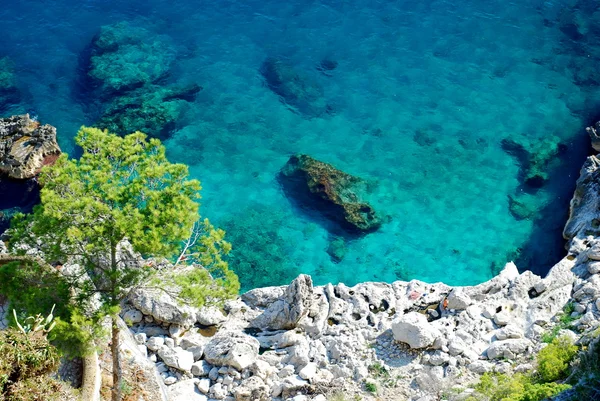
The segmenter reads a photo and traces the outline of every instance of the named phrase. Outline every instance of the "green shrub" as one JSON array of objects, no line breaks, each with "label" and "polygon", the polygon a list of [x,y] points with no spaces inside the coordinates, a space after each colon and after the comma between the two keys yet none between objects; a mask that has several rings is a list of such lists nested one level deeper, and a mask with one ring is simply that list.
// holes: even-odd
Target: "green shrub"
[{"label": "green shrub", "polygon": [[538,371],[541,382],[551,382],[563,379],[567,377],[570,363],[576,354],[578,349],[568,337],[560,337],[555,339],[538,354]]},{"label": "green shrub", "polygon": [[517,374],[510,376],[503,374],[485,373],[476,387],[477,392],[484,396],[491,401],[540,401],[557,394],[569,388],[569,385],[554,383],[543,383],[535,382],[535,380],[531,375],[521,374]]}]

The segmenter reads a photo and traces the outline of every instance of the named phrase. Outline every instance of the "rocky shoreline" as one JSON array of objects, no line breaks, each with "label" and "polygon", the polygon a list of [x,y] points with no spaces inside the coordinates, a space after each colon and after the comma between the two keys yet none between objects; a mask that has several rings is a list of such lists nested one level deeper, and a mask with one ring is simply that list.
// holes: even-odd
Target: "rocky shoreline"
[{"label": "rocky shoreline", "polygon": [[[299,275],[289,286],[256,288],[225,304],[223,308],[207,307],[200,310],[180,305],[166,293],[158,290],[140,289],[134,291],[123,308],[122,317],[129,330],[122,333],[124,359],[146,373],[144,400],[187,401],[225,400],[230,401],[271,400],[322,401],[334,393],[342,393],[347,399],[409,400],[466,399],[473,390],[467,387],[486,372],[514,373],[533,370],[532,357],[545,345],[541,337],[558,324],[556,317],[568,304],[575,331],[561,330],[580,344],[587,344],[600,324],[600,158],[590,155],[583,166],[571,204],[569,219],[564,230],[568,253],[543,279],[528,271],[520,273],[514,263],[508,263],[497,277],[476,286],[452,287],[442,283],[431,284],[419,281],[386,283],[366,282],[349,288],[345,284],[313,286],[311,276]],[[140,256],[123,248],[128,261],[147,264]],[[597,141],[596,129],[588,129],[593,140]],[[0,254],[7,251],[0,241]],[[68,262],[62,270],[70,271]]]},{"label": "rocky shoreline", "polygon": [[567,304],[571,306],[574,330],[561,331],[582,345],[590,342],[590,335],[600,323],[600,159],[591,155],[584,164],[571,205],[570,216],[564,230],[568,253],[543,279],[528,271],[520,274],[513,263],[508,263],[498,276],[477,286],[451,287],[442,283],[431,284],[418,281],[386,283],[369,282],[350,287],[340,284],[314,287],[309,276],[301,275],[288,286],[254,289],[227,303],[223,310],[208,308],[200,310],[179,306],[165,294],[139,290],[132,295],[121,316],[129,325],[139,349],[153,361],[171,401],[196,400],[325,400],[325,396],[340,392],[349,400],[356,395],[365,399],[376,399],[365,388],[376,388],[378,400],[434,400],[443,395],[452,399],[465,399],[472,391],[468,386],[486,372],[514,373],[532,371],[532,356],[545,346],[541,337],[557,324],[556,317]]}]

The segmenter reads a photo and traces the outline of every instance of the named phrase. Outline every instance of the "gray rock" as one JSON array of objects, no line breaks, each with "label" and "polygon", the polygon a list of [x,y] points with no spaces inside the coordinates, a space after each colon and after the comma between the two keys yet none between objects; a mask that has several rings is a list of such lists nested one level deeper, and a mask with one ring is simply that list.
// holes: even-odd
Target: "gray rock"
[{"label": "gray rock", "polygon": [[243,370],[253,364],[258,356],[259,346],[259,342],[254,338],[240,332],[222,332],[213,337],[204,350],[205,359],[211,364],[219,366],[231,366],[239,370]]},{"label": "gray rock", "polygon": [[317,366],[316,364],[311,362],[312,363],[308,363],[299,371],[298,375],[303,379],[311,381],[312,378],[316,375],[317,371]]},{"label": "gray rock", "polygon": [[127,311],[126,311],[123,316],[123,320],[129,325],[138,323],[142,321],[143,319],[143,315],[139,310],[131,309]]},{"label": "gray rock", "polygon": [[167,366],[184,371],[190,371],[194,362],[193,354],[178,347],[174,348],[169,348],[166,346],[162,346],[158,351],[158,355],[164,362]]},{"label": "gray rock", "polygon": [[197,383],[197,387],[200,392],[200,393],[204,394],[208,394],[208,393],[210,389],[211,382],[210,379],[206,378],[202,378],[204,379],[200,379]]},{"label": "gray rock", "polygon": [[267,401],[272,399],[269,394],[270,390],[268,386],[257,376],[253,376],[242,381],[240,385],[234,391],[236,401]]},{"label": "gray rock", "polygon": [[299,275],[285,290],[283,297],[276,300],[256,318],[251,323],[251,327],[255,327],[263,329],[282,330],[286,330],[295,328],[301,318],[307,314],[312,302],[313,289],[311,276],[305,275]]},{"label": "gray rock", "polygon": [[194,363],[191,368],[191,373],[195,376],[199,376],[201,377],[208,376],[212,368],[206,361],[202,360],[200,361],[194,362]]},{"label": "gray rock", "polygon": [[165,340],[164,337],[161,337],[157,336],[155,337],[151,337],[147,340],[146,347],[152,351],[157,351],[165,344]]},{"label": "gray rock", "polygon": [[532,346],[531,340],[523,339],[510,339],[506,340],[493,342],[487,350],[487,355],[489,359],[505,358],[510,359],[514,359],[515,355],[524,353],[528,348]]},{"label": "gray rock", "polygon": [[227,320],[226,316],[217,308],[212,306],[210,307],[205,307],[199,310],[196,316],[196,320],[200,325],[210,326],[219,324]]},{"label": "gray rock", "polygon": [[469,296],[463,290],[459,288],[454,288],[450,293],[447,298],[448,303],[446,308],[449,309],[462,310],[466,309],[472,302]]},{"label": "gray rock", "polygon": [[156,321],[173,324],[177,324],[186,327],[191,327],[196,321],[196,310],[187,306],[181,306],[171,297],[163,291],[150,289],[136,289],[131,294],[129,298],[132,305],[146,315],[151,315]]},{"label": "gray rock", "polygon": [[432,345],[437,337],[441,336],[440,332],[428,322],[425,316],[416,312],[409,312],[392,323],[392,329],[395,341],[407,343],[411,348],[415,349],[424,348]]},{"label": "gray rock", "polygon": [[207,397],[199,392],[195,384],[195,380],[190,379],[177,382],[169,387],[169,401],[206,401],[209,399]]}]

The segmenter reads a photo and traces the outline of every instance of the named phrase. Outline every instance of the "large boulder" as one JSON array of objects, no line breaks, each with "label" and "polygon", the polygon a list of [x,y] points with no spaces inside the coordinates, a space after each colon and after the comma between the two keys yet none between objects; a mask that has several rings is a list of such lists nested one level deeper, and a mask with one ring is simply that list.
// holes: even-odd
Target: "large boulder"
[{"label": "large boulder", "polygon": [[206,361],[214,365],[221,366],[230,366],[240,370],[247,368],[255,362],[258,354],[260,344],[255,338],[239,332],[223,332],[216,335],[207,345],[204,352],[204,357]]},{"label": "large boulder", "polygon": [[318,117],[324,114],[328,111],[328,106],[325,100],[321,86],[307,76],[299,72],[290,64],[284,60],[277,58],[267,58],[262,65],[261,72],[265,80],[267,85],[275,94],[279,95],[285,104],[297,110],[304,115],[308,117]]},{"label": "large boulder", "polygon": [[352,231],[367,232],[376,230],[381,224],[381,220],[372,206],[361,198],[360,194],[363,190],[361,186],[362,181],[358,178],[337,169],[331,165],[317,160],[307,155],[293,155],[281,171],[281,179],[285,189],[295,200],[304,205],[318,210],[339,223],[344,227]]},{"label": "large boulder", "polygon": [[410,312],[401,316],[399,319],[392,323],[392,328],[394,339],[400,342],[407,343],[411,348],[416,349],[425,348],[430,346],[434,343],[435,339],[441,336],[441,333],[429,323],[425,315],[417,312]]},{"label": "large boulder", "polygon": [[190,327],[195,324],[197,311],[189,306],[183,306],[162,290],[144,289],[140,288],[133,291],[129,297],[129,300],[134,307],[146,315],[152,316],[156,321],[164,323],[175,324],[185,327]]},{"label": "large boulder", "polygon": [[33,178],[40,171],[43,166],[53,164],[61,153],[60,149],[56,140],[56,128],[49,125],[42,125],[26,114],[0,119],[0,174],[4,174],[11,178],[20,180]]},{"label": "large boulder", "polygon": [[307,315],[312,300],[313,290],[311,277],[307,275],[300,275],[287,287],[283,296],[272,303],[264,312],[251,322],[251,326],[256,328],[278,330],[288,330],[296,327],[301,318]]}]

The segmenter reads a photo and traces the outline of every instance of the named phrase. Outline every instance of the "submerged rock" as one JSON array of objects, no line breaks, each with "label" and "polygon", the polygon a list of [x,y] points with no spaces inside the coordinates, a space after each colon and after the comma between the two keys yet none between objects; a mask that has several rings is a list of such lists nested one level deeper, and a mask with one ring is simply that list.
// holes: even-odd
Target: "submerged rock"
[{"label": "submerged rock", "polygon": [[186,87],[160,88],[150,91],[146,88],[141,88],[114,99],[107,107],[105,112],[101,118],[95,125],[100,128],[107,129],[112,132],[125,133],[140,131],[156,137],[165,138],[175,128],[178,121],[187,108],[189,104],[203,88],[198,85],[191,85]]},{"label": "submerged rock", "polygon": [[327,112],[329,108],[324,97],[323,90],[316,82],[298,72],[295,68],[286,61],[276,58],[268,58],[263,63],[261,69],[261,73],[265,79],[268,86],[274,93],[280,96],[284,103],[296,109],[301,113],[309,117],[317,117],[321,116]]},{"label": "submerged rock", "polygon": [[16,85],[16,81],[15,77],[13,64],[8,57],[0,58],[0,112],[1,112],[11,105],[19,102],[21,97],[20,92]]},{"label": "submerged rock", "polygon": [[317,209],[353,231],[368,232],[378,229],[381,224],[381,220],[371,205],[360,198],[357,186],[362,180],[335,168],[331,165],[317,160],[307,155],[296,155],[291,157],[282,170],[281,174],[285,188],[297,200]]},{"label": "submerged rock", "polygon": [[115,24],[102,26],[99,33],[92,42],[91,55],[88,75],[100,93],[101,97],[108,97],[155,82],[167,75],[171,65],[175,58],[175,52],[171,50],[168,37],[155,35],[140,27],[132,25],[126,22],[120,22]]},{"label": "submerged rock", "polygon": [[521,171],[520,175],[524,184],[534,188],[539,188],[543,186],[548,179],[548,169],[551,162],[558,156],[566,150],[566,146],[560,142],[559,138],[555,137],[550,137],[543,140],[530,140],[529,138],[515,137],[503,139],[501,144],[503,149],[509,154],[515,157],[520,164]]},{"label": "submerged rock", "polygon": [[509,205],[509,209],[512,215],[518,220],[523,220],[530,219],[538,213],[540,206],[538,206],[539,200],[537,200],[535,196],[524,193],[523,194],[513,195],[508,195]]},{"label": "submerged rock", "polygon": [[156,35],[144,29],[123,22],[102,27],[99,34],[95,37],[89,49],[89,63],[86,70],[86,90],[93,103],[91,118],[97,120],[96,126],[120,134],[142,131],[148,135],[165,139],[178,125],[190,102],[194,101],[197,94],[202,88],[196,84],[184,86],[166,85],[176,53],[170,39],[164,35]]},{"label": "submerged rock", "polygon": [[49,125],[42,125],[37,121],[32,120],[28,114],[0,119],[0,174],[4,174],[13,179],[29,179],[37,175],[43,166],[53,164],[61,153],[60,149],[56,140],[56,128]]}]

